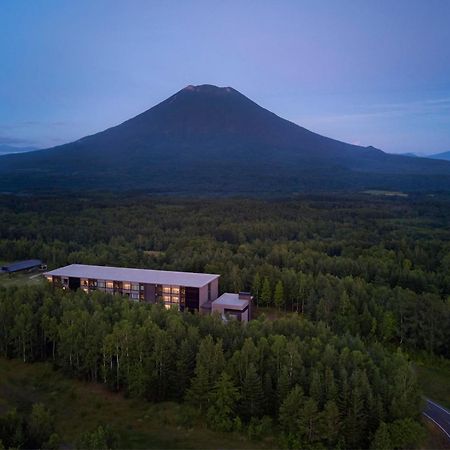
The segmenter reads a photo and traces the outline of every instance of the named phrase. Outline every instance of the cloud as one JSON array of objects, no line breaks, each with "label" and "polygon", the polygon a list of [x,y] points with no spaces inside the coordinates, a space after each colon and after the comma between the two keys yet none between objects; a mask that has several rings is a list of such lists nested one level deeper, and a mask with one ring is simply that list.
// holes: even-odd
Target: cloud
[{"label": "cloud", "polygon": [[4,136],[0,136],[0,145],[7,145],[20,147],[21,146],[26,146],[31,145],[34,143],[33,142],[27,139],[20,138],[16,137]]}]

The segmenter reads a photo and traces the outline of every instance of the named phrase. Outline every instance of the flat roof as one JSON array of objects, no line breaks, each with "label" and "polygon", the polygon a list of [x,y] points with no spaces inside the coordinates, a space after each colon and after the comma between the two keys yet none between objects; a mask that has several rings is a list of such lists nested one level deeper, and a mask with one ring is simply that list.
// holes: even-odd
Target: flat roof
[{"label": "flat roof", "polygon": [[95,279],[118,281],[125,281],[141,283],[182,286],[201,288],[221,276],[220,275],[212,274],[184,272],[144,269],[103,266],[76,264],[66,266],[45,273],[45,275]]},{"label": "flat roof", "polygon": [[29,260],[17,261],[3,266],[1,267],[2,271],[8,272],[12,272],[32,268],[38,266],[42,264],[42,261],[38,259],[31,259]]},{"label": "flat roof", "polygon": [[241,299],[239,298],[239,294],[233,293],[225,293],[218,297],[215,301],[214,299],[213,304],[219,304],[224,306],[228,306],[234,309],[239,308],[239,309],[243,309],[249,304],[249,300]]}]

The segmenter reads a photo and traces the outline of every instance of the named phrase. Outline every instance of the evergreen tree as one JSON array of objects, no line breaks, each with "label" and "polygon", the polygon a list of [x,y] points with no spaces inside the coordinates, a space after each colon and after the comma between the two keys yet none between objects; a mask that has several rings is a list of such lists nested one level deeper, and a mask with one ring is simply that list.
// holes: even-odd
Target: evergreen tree
[{"label": "evergreen tree", "polygon": [[260,302],[261,306],[268,306],[271,304],[272,300],[272,292],[269,279],[265,277],[262,285]]},{"label": "evergreen tree", "polygon": [[244,418],[248,420],[253,417],[262,417],[264,410],[264,394],[261,379],[256,370],[254,364],[250,364],[242,387],[241,411]]},{"label": "evergreen tree", "polygon": [[224,358],[221,340],[215,344],[211,336],[209,335],[201,341],[197,355],[196,362],[195,375],[192,380],[191,385],[187,393],[187,400],[202,410],[207,410],[210,403],[212,393],[217,380],[224,367]]},{"label": "evergreen tree", "polygon": [[393,449],[393,445],[391,439],[389,429],[386,423],[381,422],[374,436],[374,438],[371,444],[371,450],[389,450]]},{"label": "evergreen tree", "polygon": [[262,281],[260,276],[258,272],[256,272],[253,278],[252,287],[251,286],[251,291],[256,301],[256,305],[258,306],[258,302],[260,298],[262,286]]},{"label": "evergreen tree", "polygon": [[317,402],[311,398],[306,398],[302,406],[299,411],[298,428],[298,432],[302,442],[313,443],[320,441],[321,437],[321,432],[323,428],[322,423],[322,417],[318,409]]},{"label": "evergreen tree", "polygon": [[285,299],[283,283],[280,279],[275,286],[274,299],[274,303],[277,308],[280,309],[284,304]]},{"label": "evergreen tree", "polygon": [[286,397],[289,393],[291,389],[291,383],[288,370],[287,367],[283,366],[277,383],[277,397],[278,405],[280,406],[284,401]]},{"label": "evergreen tree", "polygon": [[334,401],[330,401],[326,403],[326,404],[324,409],[322,413],[323,421],[323,428],[322,435],[326,440],[329,446],[333,447],[337,444],[339,437],[341,424],[340,419],[339,409]]},{"label": "evergreen tree", "polygon": [[280,426],[285,434],[290,434],[295,435],[298,431],[298,423],[300,419],[300,412],[304,399],[303,389],[297,385],[291,390],[283,401],[280,407],[279,414],[279,418]]},{"label": "evergreen tree", "polygon": [[208,411],[207,419],[211,428],[221,431],[232,431],[234,420],[236,416],[235,411],[237,403],[240,397],[238,389],[235,386],[230,376],[225,372],[223,372],[215,385],[214,390],[211,396],[211,405]]}]

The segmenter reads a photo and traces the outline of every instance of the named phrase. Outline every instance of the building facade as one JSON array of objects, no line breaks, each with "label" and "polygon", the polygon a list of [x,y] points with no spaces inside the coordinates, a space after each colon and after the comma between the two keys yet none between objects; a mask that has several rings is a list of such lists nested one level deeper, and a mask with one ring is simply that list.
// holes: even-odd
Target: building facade
[{"label": "building facade", "polygon": [[214,301],[218,296],[218,289],[219,275],[209,274],[141,269],[74,264],[54,270],[44,274],[48,281],[57,287],[74,290],[81,289],[87,292],[99,290],[107,293],[116,294],[128,297],[132,300],[153,303],[163,303],[167,308],[176,307],[180,310],[200,310],[203,304]]}]

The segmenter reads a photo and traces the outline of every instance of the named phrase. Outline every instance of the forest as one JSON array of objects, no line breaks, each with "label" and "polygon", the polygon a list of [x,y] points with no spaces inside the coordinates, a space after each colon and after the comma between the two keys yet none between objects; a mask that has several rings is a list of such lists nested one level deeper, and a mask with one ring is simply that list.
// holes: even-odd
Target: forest
[{"label": "forest", "polygon": [[[445,359],[450,357],[450,199],[444,196],[383,197],[365,194],[306,196],[274,200],[231,198],[202,199],[151,197],[141,194],[111,196],[100,194],[79,196],[0,196],[0,260],[7,261],[36,257],[45,261],[50,268],[72,263],[99,264],[216,273],[221,274],[220,291],[249,290],[254,294],[258,318],[243,328],[236,323],[224,324],[217,318],[163,310],[157,305],[134,304],[102,294],[62,293],[44,285],[0,288],[0,355],[29,362],[48,361],[69,376],[107,385],[112,390],[153,402],[172,400],[189,405],[204,416],[209,428],[225,431],[244,430],[256,436],[271,431],[283,448],[410,448],[420,441],[423,431],[420,424],[421,396],[408,354],[420,353]],[[274,320],[265,313],[274,310],[285,316]]]}]

